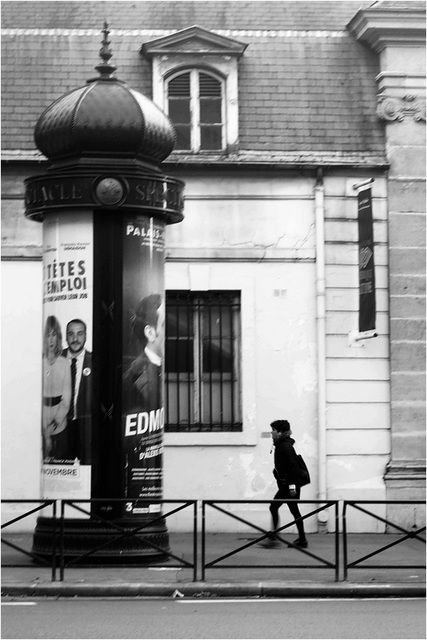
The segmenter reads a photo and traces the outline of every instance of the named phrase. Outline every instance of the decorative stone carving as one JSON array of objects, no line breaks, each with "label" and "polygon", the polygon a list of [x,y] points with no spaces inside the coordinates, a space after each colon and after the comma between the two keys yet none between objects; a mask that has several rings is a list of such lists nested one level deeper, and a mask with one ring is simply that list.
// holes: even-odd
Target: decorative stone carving
[{"label": "decorative stone carving", "polygon": [[414,112],[413,117],[414,117],[416,121],[422,121],[426,122],[426,101],[421,100],[414,103]]},{"label": "decorative stone carving", "polygon": [[384,95],[380,95],[378,99],[377,110],[377,115],[380,120],[390,121],[403,121],[407,116],[412,117],[417,121],[426,121],[426,104],[425,100],[417,100],[415,95],[411,94],[407,94],[401,98],[388,96]]},{"label": "decorative stone carving", "polygon": [[393,121],[397,120],[402,121],[404,118],[400,101],[396,98],[384,97],[380,97],[378,101],[377,108],[377,115],[380,120]]}]

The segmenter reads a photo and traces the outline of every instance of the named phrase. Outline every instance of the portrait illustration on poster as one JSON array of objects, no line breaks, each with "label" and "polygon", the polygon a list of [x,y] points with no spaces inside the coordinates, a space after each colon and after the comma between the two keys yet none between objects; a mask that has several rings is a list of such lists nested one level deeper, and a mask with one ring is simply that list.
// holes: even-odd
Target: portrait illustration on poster
[{"label": "portrait illustration on poster", "polygon": [[[162,498],[162,475],[164,414],[163,399],[163,363],[165,308],[163,274],[164,224],[148,217],[139,216],[126,219],[124,226],[123,309],[123,369],[122,392],[123,435],[125,498]],[[125,514],[129,516],[148,511],[149,507],[132,506]]]},{"label": "portrait illustration on poster", "polygon": [[68,497],[90,498],[91,456],[92,358],[90,346],[92,334],[93,262],[93,226],[91,213],[64,213],[59,216],[49,216],[44,224],[43,269],[43,312],[44,316],[43,335],[42,430],[42,489],[44,498]]}]

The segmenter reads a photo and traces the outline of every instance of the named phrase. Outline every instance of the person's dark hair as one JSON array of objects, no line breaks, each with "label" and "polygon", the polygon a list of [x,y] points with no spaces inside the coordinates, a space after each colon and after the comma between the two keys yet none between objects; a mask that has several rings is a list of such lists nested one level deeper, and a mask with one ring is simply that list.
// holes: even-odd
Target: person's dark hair
[{"label": "person's dark hair", "polygon": [[149,325],[155,328],[157,327],[158,319],[158,310],[162,302],[162,298],[160,294],[150,294],[150,295],[142,299],[138,305],[131,319],[131,326],[133,333],[137,340],[141,343],[142,347],[145,347],[147,343],[147,338],[145,334],[145,327]]},{"label": "person's dark hair", "polygon": [[291,431],[290,423],[286,420],[277,420],[275,421],[274,421],[270,424],[271,428],[276,430],[277,432],[282,433],[289,431]]},{"label": "person's dark hair", "polygon": [[54,353],[58,356],[62,353],[62,332],[59,321],[56,317],[52,315],[47,317],[45,325],[43,340],[43,356],[47,356],[48,351],[47,346],[47,341],[48,333],[55,330],[57,337],[57,342]]},{"label": "person's dark hair", "polygon": [[70,324],[74,323],[78,323],[84,326],[84,330],[86,334],[87,332],[87,328],[86,323],[82,320],[78,318],[77,318],[70,320],[67,324],[66,330],[68,333],[68,331]]}]

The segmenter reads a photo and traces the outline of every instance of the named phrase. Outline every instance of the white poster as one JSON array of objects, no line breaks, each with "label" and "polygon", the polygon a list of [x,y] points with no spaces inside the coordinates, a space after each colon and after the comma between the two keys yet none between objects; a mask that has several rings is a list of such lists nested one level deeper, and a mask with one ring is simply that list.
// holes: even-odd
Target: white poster
[{"label": "white poster", "polygon": [[[43,224],[43,370],[42,399],[42,497],[53,499],[87,499],[91,498],[92,414],[92,339],[93,333],[92,318],[93,296],[93,216],[91,211],[71,211],[47,216]],[[73,517],[81,517],[81,513],[75,512]]]}]

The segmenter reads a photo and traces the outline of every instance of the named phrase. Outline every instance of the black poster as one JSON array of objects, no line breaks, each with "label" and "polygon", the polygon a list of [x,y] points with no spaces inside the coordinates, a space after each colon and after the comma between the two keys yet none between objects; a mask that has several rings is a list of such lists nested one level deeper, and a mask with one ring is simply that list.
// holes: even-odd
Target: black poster
[{"label": "black poster", "polygon": [[361,189],[358,194],[358,220],[359,242],[359,332],[371,331],[375,329],[376,319],[375,274],[374,263],[373,229],[372,208],[372,197],[371,188]]},{"label": "black poster", "polygon": [[[124,455],[125,497],[132,499],[162,498],[164,410],[163,403],[163,364],[165,308],[164,291],[164,245],[165,225],[150,216],[129,216],[123,224],[123,346],[122,409],[122,437]],[[126,516],[131,517],[160,510],[160,504],[128,502],[126,506]]]}]

